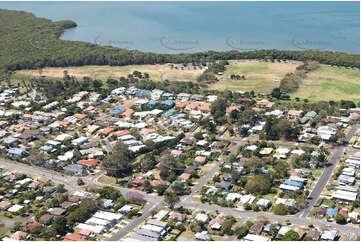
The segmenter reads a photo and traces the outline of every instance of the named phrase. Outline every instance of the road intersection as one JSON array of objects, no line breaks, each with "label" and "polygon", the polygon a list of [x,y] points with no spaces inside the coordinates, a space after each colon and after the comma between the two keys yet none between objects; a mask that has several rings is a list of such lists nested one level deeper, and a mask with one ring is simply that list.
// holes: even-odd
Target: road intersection
[{"label": "road intersection", "polygon": [[[344,144],[339,146],[334,152],[329,162],[330,163],[325,169],[310,195],[309,203],[307,207],[295,215],[285,216],[281,216],[263,212],[243,211],[238,208],[228,208],[215,205],[210,205],[192,202],[192,198],[215,174],[219,169],[221,165],[227,158],[227,156],[223,156],[206,175],[202,176],[198,184],[193,186],[190,194],[182,198],[177,205],[186,208],[211,212],[217,211],[229,215],[238,216],[246,220],[253,220],[260,216],[265,216],[271,221],[283,222],[285,218],[289,219],[291,223],[299,225],[306,226],[310,223],[314,225],[332,228],[342,231],[347,234],[357,236],[360,232],[360,227],[352,225],[341,225],[334,223],[329,223],[323,220],[317,220],[306,217],[310,211],[322,192],[345,149],[350,139],[359,128],[359,126],[354,125],[346,136]],[[38,167],[35,168],[21,163],[0,160],[0,167],[18,171],[33,176],[41,177],[41,178],[54,181],[56,183],[64,184],[68,191],[72,192],[86,189],[77,185],[77,177],[64,175]],[[147,202],[147,207],[141,216],[136,218],[126,226],[112,236],[108,241],[114,241],[119,240],[125,236],[131,231],[137,227],[151,215],[152,211],[156,210],[167,205],[163,198],[153,194],[146,194],[141,192]],[[96,173],[82,178],[88,186],[94,185],[105,186],[96,180],[106,172],[100,171]],[[245,140],[233,142],[236,144],[230,149],[230,154],[234,153],[238,150],[239,146],[245,143]],[[124,196],[128,191],[134,191],[129,189],[115,186]]]}]

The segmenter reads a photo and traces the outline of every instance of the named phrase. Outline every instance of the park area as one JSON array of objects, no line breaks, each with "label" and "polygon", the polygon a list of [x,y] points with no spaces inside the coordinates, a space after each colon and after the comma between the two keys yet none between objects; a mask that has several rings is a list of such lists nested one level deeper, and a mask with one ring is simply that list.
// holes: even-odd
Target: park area
[{"label": "park area", "polygon": [[[187,81],[197,82],[197,77],[206,69],[197,67],[179,67],[180,65],[171,66],[166,64],[158,65],[140,65],[118,66],[89,66],[58,68],[45,68],[41,70],[24,70],[18,71],[13,75],[12,79],[26,79],[30,77],[38,77],[40,74],[47,77],[57,79],[61,79],[64,74],[64,70],[67,70],[69,75],[74,76],[80,79],[86,76],[96,79],[105,80],[109,78],[117,79],[120,77],[126,77],[135,71],[149,74],[151,80],[156,81],[161,81],[168,80],[172,82],[178,81],[182,82]],[[226,70],[221,74],[217,76],[218,82],[208,85],[207,89],[211,90],[254,91],[257,93],[270,93],[274,88],[279,87],[280,82],[287,73],[295,72],[297,66],[303,63],[295,61],[269,62],[253,60],[239,60],[237,61],[230,61],[230,65],[226,66]],[[331,100],[338,101],[342,99],[355,101],[359,101],[360,85],[360,70],[342,67],[335,67],[324,65],[320,65],[317,69],[307,73],[307,77],[299,83],[299,87],[296,91],[290,94],[291,98],[307,99],[311,102],[323,100]],[[236,75],[245,76],[242,80],[231,79],[231,75]]]}]

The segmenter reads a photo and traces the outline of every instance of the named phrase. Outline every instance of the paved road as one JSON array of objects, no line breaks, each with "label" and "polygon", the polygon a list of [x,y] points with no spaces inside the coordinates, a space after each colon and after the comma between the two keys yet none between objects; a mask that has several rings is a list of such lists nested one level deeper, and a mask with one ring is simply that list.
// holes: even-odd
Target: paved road
[{"label": "paved road", "polygon": [[[63,183],[69,191],[83,190],[85,188],[83,187],[76,186],[77,177],[73,177],[57,174],[40,168],[36,168],[24,165],[0,160],[0,166],[8,168],[32,175],[34,175],[55,181],[59,183]],[[245,220],[251,219],[255,219],[259,216],[265,215],[272,221],[282,222],[286,216],[280,216],[268,213],[261,212],[243,211],[233,208],[226,208],[217,206],[195,203],[191,203],[191,196],[187,196],[177,204],[186,208],[205,210],[209,212],[215,211],[217,210],[222,213],[241,217]],[[152,211],[165,206],[165,204],[162,198],[155,195],[151,195],[142,193],[149,204],[148,208],[144,211],[143,215],[135,219],[108,240],[113,241],[119,240],[141,224],[146,219],[150,216]],[[306,225],[311,221],[314,225],[321,226],[330,226],[344,232],[349,235],[349,239],[355,234],[359,234],[360,230],[358,226],[330,224],[325,221],[313,220],[306,218],[303,216],[287,216],[293,224]],[[345,146],[339,146],[330,161],[332,165],[327,167],[316,185],[315,189],[321,189],[320,193],[327,182],[333,170],[344,150]],[[214,175],[218,170],[220,166],[220,163],[224,162],[227,157],[222,157],[221,161],[214,166],[209,173],[202,177],[199,183],[192,188],[191,194],[193,195],[201,189]],[[95,184],[100,185],[97,180],[105,171],[101,171],[97,173],[84,178],[88,185]],[[240,141],[236,141],[234,146],[231,148],[230,153],[234,153],[240,145],[246,143],[246,141],[242,140]],[[358,128],[358,126],[353,126],[351,130],[346,136],[345,140],[349,141]],[[116,187],[124,194],[130,189]],[[317,199],[320,194],[316,194],[314,203]],[[312,208],[313,203],[307,209]],[[325,173],[326,169],[331,170]],[[302,211],[307,215],[306,210]],[[313,190],[311,194],[315,193]]]},{"label": "paved road", "polygon": [[347,225],[341,225],[334,223],[331,224],[324,220],[317,220],[300,217],[294,216],[281,216],[270,213],[263,212],[243,211],[237,208],[231,208],[221,207],[216,205],[212,205],[197,203],[187,202],[183,202],[179,204],[186,208],[197,210],[203,210],[209,212],[214,212],[218,211],[219,212],[227,215],[238,216],[242,218],[242,220],[253,220],[260,216],[266,216],[271,222],[276,221],[283,224],[285,218],[289,219],[291,223],[304,226],[307,226],[309,222],[310,222],[316,226],[320,227],[324,227],[329,226],[340,231],[354,234],[359,234],[360,230],[359,226]]},{"label": "paved road", "polygon": [[346,147],[347,147],[348,143],[354,134],[359,128],[359,126],[355,125],[351,127],[351,128],[347,135],[345,137],[345,141],[346,143],[337,147],[323,172],[314,188],[310,194],[308,198],[308,206],[299,213],[301,217],[307,217],[313,206],[316,202],[318,199],[324,188],[328,182],[338,162],[343,154]]},{"label": "paved road", "polygon": [[[161,207],[165,207],[166,205],[162,198],[155,195],[154,196],[142,193],[147,201],[150,201],[150,205],[144,212],[142,216],[133,220],[129,225],[122,229],[108,240],[113,241],[119,240],[125,236],[131,231],[137,227],[146,219],[150,216],[152,211],[157,209]],[[198,192],[214,175],[220,168],[220,163],[224,162],[227,157],[222,157],[221,161],[216,164],[206,175],[202,177],[198,184],[192,187],[191,193],[183,198],[178,204],[178,205],[182,206],[183,202],[191,201],[192,196]],[[237,144],[232,147],[230,151],[232,153],[236,152],[238,148],[241,144]],[[125,191],[128,189],[122,189]]]},{"label": "paved road", "polygon": [[64,175],[62,175],[59,173],[47,170],[43,168],[30,166],[23,164],[1,160],[0,161],[0,167],[14,170],[33,176],[41,177],[47,180],[51,180],[55,182],[56,183],[61,183],[65,185],[65,186],[70,192],[75,191],[80,189],[79,186],[76,186],[77,177],[72,177]]},{"label": "paved road", "polygon": [[105,144],[108,151],[108,152],[112,152],[112,148],[113,150],[112,146],[109,141],[105,140]]},{"label": "paved road", "polygon": [[[183,198],[181,201],[190,201],[192,197],[193,196],[199,191],[200,191],[202,187],[206,185],[208,181],[212,178],[219,169],[221,164],[225,162],[228,157],[229,156],[222,156],[219,162],[216,163],[213,167],[206,175],[201,177],[200,181],[196,185],[192,187],[191,193]],[[236,143],[230,150],[230,154],[235,153],[238,149],[240,147],[241,143]]]},{"label": "paved road", "polygon": [[148,208],[143,212],[142,216],[136,218],[131,221],[128,225],[123,228],[118,232],[111,237],[112,238],[106,239],[109,241],[118,241],[136,228],[145,220],[150,216],[152,211],[165,206],[166,205],[162,202],[157,202],[159,203],[150,203]]}]

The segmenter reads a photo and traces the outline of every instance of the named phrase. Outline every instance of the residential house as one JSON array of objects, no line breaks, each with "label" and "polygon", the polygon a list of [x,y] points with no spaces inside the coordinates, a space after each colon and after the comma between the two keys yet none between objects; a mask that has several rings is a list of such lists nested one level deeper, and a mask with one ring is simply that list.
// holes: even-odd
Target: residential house
[{"label": "residential house", "polygon": [[289,110],[288,113],[288,118],[290,119],[301,118],[304,113],[302,110]]},{"label": "residential house", "polygon": [[218,215],[217,217],[213,219],[209,222],[209,227],[210,225],[211,229],[216,230],[220,230],[225,220],[223,216],[222,215]]},{"label": "residential house", "polygon": [[264,225],[262,222],[256,222],[250,227],[249,232],[251,234],[260,235],[262,232]]},{"label": "residential house", "polygon": [[44,225],[50,225],[50,224],[52,221],[54,217],[55,216],[48,213],[43,215],[39,218],[39,223],[43,224]]}]

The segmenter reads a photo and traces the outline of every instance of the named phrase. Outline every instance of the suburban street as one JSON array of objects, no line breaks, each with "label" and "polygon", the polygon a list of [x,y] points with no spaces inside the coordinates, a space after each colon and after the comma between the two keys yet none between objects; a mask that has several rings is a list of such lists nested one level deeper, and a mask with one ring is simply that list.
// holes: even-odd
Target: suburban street
[{"label": "suburban street", "polygon": [[[279,216],[271,213],[247,211],[243,211],[237,208],[228,208],[215,205],[210,205],[192,202],[191,198],[212,178],[219,169],[221,164],[229,157],[224,155],[212,168],[206,175],[202,176],[200,180],[196,185],[192,187],[191,193],[183,198],[177,205],[186,208],[211,212],[217,211],[229,215],[241,217],[244,221],[257,219],[260,216],[266,216],[271,221],[283,222],[285,218],[289,219],[291,223],[307,226],[310,222],[316,226],[320,226],[333,228],[342,231],[350,236],[349,239],[355,239],[351,237],[360,233],[360,226],[346,225],[341,225],[334,223],[329,223],[324,220],[318,220],[307,218],[307,215],[320,195],[344,151],[347,144],[338,147],[334,152],[327,166],[310,195],[309,205],[298,214],[290,216]],[[85,190],[85,187],[77,186],[77,181],[78,177],[64,175],[38,167],[34,167],[23,164],[1,160],[0,167],[18,171],[29,175],[51,180],[57,183],[63,183],[69,192],[80,190]],[[166,206],[163,198],[153,194],[146,194],[142,192],[136,191],[142,194],[147,202],[147,207],[141,216],[136,218],[126,226],[109,238],[108,241],[116,241],[121,239],[138,226],[151,215],[152,211],[162,207]],[[83,178],[88,186],[95,184],[100,186],[105,185],[96,181],[106,171],[100,171],[96,173]],[[346,136],[344,141],[348,142],[356,131],[360,128],[355,124]],[[230,154],[236,152],[240,146],[246,142],[237,140],[230,150]],[[130,191],[136,192],[130,189],[114,186],[124,195]]]},{"label": "suburban street", "polygon": [[308,200],[308,206],[299,213],[301,217],[307,217],[308,213],[309,213],[321,194],[323,190],[330,178],[336,166],[344,152],[345,148],[352,137],[359,128],[359,126],[358,125],[354,125],[345,137],[345,144],[341,145],[337,147],[323,172],[314,188],[310,194]]}]

